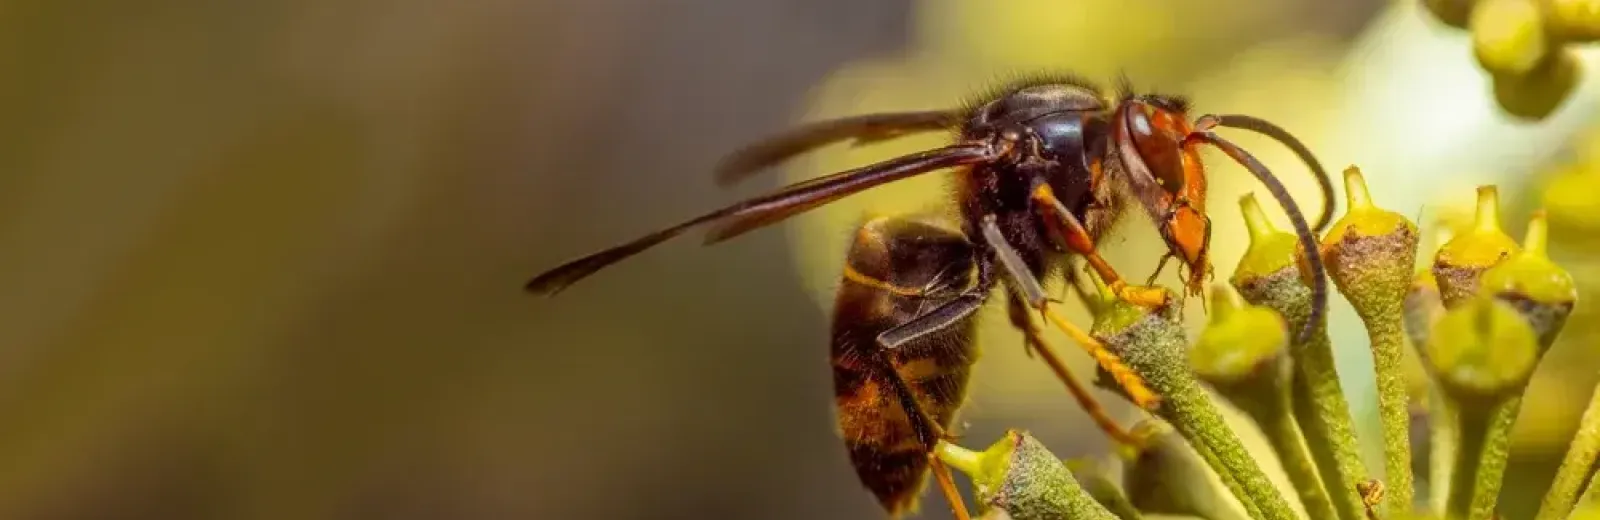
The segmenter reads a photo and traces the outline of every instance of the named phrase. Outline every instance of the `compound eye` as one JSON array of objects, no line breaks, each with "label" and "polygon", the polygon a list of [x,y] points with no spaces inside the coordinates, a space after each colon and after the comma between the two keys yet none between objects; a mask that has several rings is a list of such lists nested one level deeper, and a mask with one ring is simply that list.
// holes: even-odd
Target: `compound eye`
[{"label": "compound eye", "polygon": [[1136,149],[1162,189],[1175,198],[1185,186],[1184,155],[1182,151],[1182,142],[1187,133],[1184,120],[1176,116],[1170,111],[1146,104],[1141,104],[1130,113],[1130,134]]}]

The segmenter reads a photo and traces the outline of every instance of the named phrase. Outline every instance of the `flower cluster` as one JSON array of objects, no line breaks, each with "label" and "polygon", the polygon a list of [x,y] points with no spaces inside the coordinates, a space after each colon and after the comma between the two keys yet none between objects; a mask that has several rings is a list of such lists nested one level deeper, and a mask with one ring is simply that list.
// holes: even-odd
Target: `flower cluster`
[{"label": "flower cluster", "polygon": [[[1341,385],[1325,323],[1303,344],[1291,336],[1308,318],[1311,296],[1304,252],[1293,235],[1273,227],[1252,194],[1240,200],[1252,240],[1233,277],[1213,290],[1210,322],[1192,343],[1186,335],[1175,307],[1153,309],[1121,302],[1102,286],[1092,333],[1145,379],[1162,398],[1161,406],[1134,429],[1119,483],[1092,465],[1063,462],[1026,432],[1014,430],[981,452],[945,443],[937,454],[942,461],[970,476],[983,517],[1024,520],[1066,518],[1130,520],[1148,514],[1193,516],[1210,520],[1363,520],[1385,518],[1495,519],[1509,452],[1509,435],[1535,367],[1561,331],[1578,298],[1573,278],[1546,256],[1547,226],[1543,210],[1533,212],[1521,243],[1501,231],[1497,188],[1480,186],[1475,224],[1443,245],[1421,270],[1417,266],[1419,231],[1413,221],[1375,205],[1357,168],[1345,170],[1347,212],[1321,239],[1319,252],[1337,289],[1353,306],[1368,331],[1376,376],[1385,461],[1381,472],[1370,471],[1359,456],[1351,409]],[[1600,394],[1598,390],[1538,515],[1538,520],[1600,517],[1600,486],[1588,483],[1600,448]],[[1413,414],[1401,361],[1408,347],[1422,361],[1430,380],[1426,415],[1430,466],[1423,480],[1412,478]],[[1213,394],[1225,399],[1259,426],[1287,476],[1287,485],[1277,485],[1226,423]]]},{"label": "flower cluster", "polygon": [[1600,39],[1600,0],[1423,0],[1423,4],[1439,21],[1471,32],[1475,56],[1480,64],[1492,77],[1496,100],[1509,114],[1530,119],[1541,119],[1554,111],[1573,90],[1579,73],[1579,63],[1570,44],[1591,42]]}]

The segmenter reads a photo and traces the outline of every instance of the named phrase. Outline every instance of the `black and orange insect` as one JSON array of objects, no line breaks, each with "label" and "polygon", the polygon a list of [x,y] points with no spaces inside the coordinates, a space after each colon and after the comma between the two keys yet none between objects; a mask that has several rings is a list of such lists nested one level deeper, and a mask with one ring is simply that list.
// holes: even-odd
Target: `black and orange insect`
[{"label": "black and orange insect", "polygon": [[[924,317],[928,311],[969,295],[978,287],[983,251],[955,226],[933,214],[876,217],[859,227],[845,260],[832,316],[831,353],[838,427],[859,480],[892,515],[914,510],[930,468],[936,473],[942,491],[959,511],[963,511],[949,470],[929,455],[919,417],[934,423],[933,432],[947,431],[964,402],[971,369],[980,355],[974,338],[977,322],[975,313],[958,317],[947,326],[904,341],[894,350],[882,349],[879,339],[883,334]],[[1046,343],[1021,299],[1011,298],[1009,307],[1012,323],[1023,332],[1031,353],[1038,353],[1061,378],[1092,419],[1117,442],[1132,443],[1134,439],[1107,414]]]},{"label": "black and orange insect", "polygon": [[[910,506],[927,467],[940,471],[938,462],[899,463],[903,442],[914,441],[926,462],[943,439],[964,385],[965,368],[944,374],[963,381],[960,386],[928,387],[929,382],[954,380],[908,378],[915,364],[970,365],[971,337],[963,332],[1003,279],[1013,323],[1027,333],[1030,350],[1054,361],[1032,327],[1031,312],[1037,311],[1085,348],[1139,407],[1155,410],[1160,400],[1105,347],[1055,312],[1040,280],[1071,274],[1071,259],[1078,256],[1121,299],[1147,306],[1167,305],[1166,291],[1128,284],[1096,251],[1096,244],[1132,203],[1141,206],[1156,224],[1172,258],[1180,259],[1187,294],[1199,294],[1209,274],[1210,220],[1205,211],[1206,177],[1198,145],[1214,145],[1251,172],[1283,206],[1305,251],[1316,251],[1316,238],[1294,200],[1274,175],[1251,154],[1212,132],[1215,127],[1236,127],[1264,134],[1289,146],[1313,170],[1322,186],[1324,206],[1316,228],[1327,226],[1334,198],[1328,176],[1306,147],[1281,128],[1247,115],[1209,115],[1188,121],[1188,103],[1180,97],[1136,93],[1125,83],[1113,94],[1072,76],[1044,76],[1012,82],[959,109],[866,115],[813,123],[757,143],[730,156],[716,173],[724,185],[812,149],[841,141],[871,142],[919,132],[954,131],[955,143],[795,184],[768,195],[749,199],[560,266],[529,281],[526,290],[551,295],[604,268],[694,228],[709,225],[706,244],[717,243],[876,186],[932,172],[954,169],[953,197],[960,214],[959,230],[934,231],[914,220],[873,221],[864,226],[848,260],[834,323],[835,380],[861,379],[853,398],[839,398],[841,426],[884,428],[869,444],[883,447],[877,455],[855,458],[866,437],[847,438],[858,473],[892,515]],[[1306,255],[1314,297],[1310,318],[1298,339],[1305,340],[1326,309],[1326,279],[1319,255]],[[869,337],[879,365],[867,371],[843,363],[868,350],[860,343]],[[892,409],[869,416],[863,404],[900,408],[909,431],[897,430]],[[944,488],[960,516],[966,513],[952,487]],[[915,346],[945,345],[946,349],[923,348],[924,355],[898,352]],[[1051,365],[1071,388],[1077,384],[1057,363]],[[953,245],[957,240],[970,245],[966,257]],[[955,393],[920,392],[918,388],[944,388]],[[888,307],[857,308],[869,300]]]},{"label": "black and orange insect", "polygon": [[977,360],[975,313],[955,317],[949,324],[915,338],[904,340],[893,351],[879,347],[881,335],[918,320],[930,310],[968,296],[979,284],[980,249],[961,232],[930,215],[877,217],[859,227],[845,260],[833,312],[830,341],[838,427],[859,480],[891,514],[913,510],[931,466],[946,496],[957,496],[949,470],[931,460],[923,418],[945,432],[964,401],[972,366]]}]

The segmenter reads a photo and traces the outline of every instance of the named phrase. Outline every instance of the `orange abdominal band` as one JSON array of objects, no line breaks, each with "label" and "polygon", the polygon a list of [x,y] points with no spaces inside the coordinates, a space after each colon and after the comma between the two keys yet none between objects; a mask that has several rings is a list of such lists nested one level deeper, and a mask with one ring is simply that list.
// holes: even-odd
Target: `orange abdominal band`
[{"label": "orange abdominal band", "polygon": [[922,290],[898,286],[882,280],[865,275],[856,270],[848,264],[843,267],[843,277],[848,280],[855,283],[901,296],[914,297],[921,296],[925,293]]}]

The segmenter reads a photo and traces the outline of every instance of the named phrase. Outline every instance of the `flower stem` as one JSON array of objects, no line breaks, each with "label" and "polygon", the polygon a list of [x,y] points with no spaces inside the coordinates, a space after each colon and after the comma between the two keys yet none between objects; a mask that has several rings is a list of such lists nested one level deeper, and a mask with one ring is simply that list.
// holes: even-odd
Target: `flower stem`
[{"label": "flower stem", "polygon": [[[1489,371],[1476,379],[1489,378],[1489,382],[1475,381],[1473,368],[1485,368],[1483,338],[1473,322],[1471,310],[1462,307],[1477,307],[1481,316],[1498,315],[1491,306],[1476,300],[1484,274],[1521,249],[1517,243],[1499,229],[1498,189],[1491,185],[1478,186],[1475,219],[1471,228],[1445,242],[1435,254],[1430,270],[1414,280],[1412,294],[1413,333],[1426,341],[1416,349],[1422,361],[1432,368],[1433,389],[1430,504],[1436,515],[1467,514],[1475,488],[1476,469],[1482,457],[1486,424],[1482,419],[1491,401],[1469,388],[1465,402],[1460,387],[1498,386],[1497,391],[1510,392],[1504,379],[1512,379],[1515,374],[1504,374],[1505,363],[1488,364]],[[1461,368],[1457,384],[1451,368]],[[1520,353],[1518,348],[1501,352]],[[1495,322],[1486,318],[1481,323]],[[1461,358],[1464,352],[1473,355]]]},{"label": "flower stem", "polygon": [[1447,312],[1436,325],[1428,347],[1429,359],[1437,381],[1446,398],[1454,401],[1458,429],[1457,448],[1445,517],[1463,520],[1490,520],[1496,516],[1496,508],[1509,454],[1510,434],[1522,401],[1522,394],[1538,362],[1540,351],[1535,331],[1513,307],[1490,297],[1479,297]]},{"label": "flower stem", "polygon": [[1287,387],[1279,396],[1272,399],[1273,405],[1271,409],[1262,409],[1251,413],[1279,458],[1311,520],[1332,520],[1337,518],[1337,512],[1320,479],[1317,468],[1304,441],[1303,432],[1293,415]]},{"label": "flower stem", "polygon": [[1119,302],[1097,319],[1092,333],[1122,357],[1127,364],[1147,381],[1163,400],[1156,413],[1171,423],[1220,476],[1254,518],[1268,520],[1293,520],[1297,517],[1290,505],[1225,421],[1209,395],[1200,385],[1185,359],[1188,341],[1176,317],[1177,307],[1170,305],[1156,311],[1130,303]]},{"label": "flower stem", "polygon": [[[1361,459],[1348,403],[1342,388],[1325,322],[1317,324],[1317,329],[1308,342],[1289,346],[1295,371],[1291,383],[1294,413],[1328,493],[1342,520],[1366,520],[1366,509],[1357,487],[1366,480],[1367,471]],[[1299,330],[1309,317],[1311,291],[1301,279],[1298,264],[1298,247],[1295,235],[1280,231],[1271,224],[1253,195],[1245,195],[1239,202],[1251,235],[1249,247],[1230,281],[1248,303],[1273,309],[1285,318],[1291,330]]]},{"label": "flower stem", "polygon": [[1592,474],[1596,459],[1600,454],[1600,386],[1597,386],[1589,404],[1580,421],[1579,427],[1559,469],[1551,488],[1544,498],[1535,520],[1561,520],[1571,513],[1581,487]]},{"label": "flower stem", "polygon": [[1142,515],[1117,485],[1099,468],[1084,460],[1069,460],[1064,462],[1086,493],[1119,520],[1141,520]]},{"label": "flower stem", "polygon": [[1380,415],[1385,451],[1386,508],[1391,515],[1410,511],[1414,506],[1414,496],[1409,434],[1410,414],[1406,384],[1401,363],[1405,339],[1398,310],[1394,312],[1374,317],[1366,322],[1374,358]]},{"label": "flower stem", "polygon": [[1585,486],[1575,506],[1575,511],[1584,508],[1593,508],[1600,507],[1600,482],[1597,482],[1593,479],[1591,479]]},{"label": "flower stem", "polygon": [[1510,447],[1510,432],[1523,399],[1519,396],[1504,399],[1487,406],[1462,406],[1458,408],[1459,429],[1460,435],[1446,517],[1466,520],[1490,520],[1494,518],[1499,493],[1502,485]]},{"label": "flower stem", "polygon": [[1344,173],[1348,202],[1348,212],[1333,226],[1320,247],[1330,275],[1360,316],[1368,332],[1374,361],[1385,454],[1385,499],[1389,514],[1409,513],[1412,509],[1414,499],[1409,432],[1410,418],[1406,380],[1401,366],[1405,340],[1405,299],[1410,289],[1418,242],[1416,226],[1403,216],[1375,206],[1360,170],[1351,165]]},{"label": "flower stem", "polygon": [[1340,513],[1340,518],[1347,520],[1366,520],[1366,508],[1357,486],[1365,480],[1366,468],[1355,445],[1355,433],[1349,413],[1349,407],[1338,381],[1331,345],[1324,329],[1319,332],[1296,359],[1298,368],[1292,383],[1294,416],[1302,427],[1306,442],[1329,493]]},{"label": "flower stem", "polygon": [[1273,449],[1312,520],[1337,520],[1337,514],[1304,443],[1303,434],[1293,415],[1290,386],[1293,370],[1287,351],[1289,339],[1286,322],[1277,312],[1261,307],[1242,304],[1232,289],[1224,284],[1214,288],[1211,321],[1189,352],[1190,364],[1196,375],[1255,421]]},{"label": "flower stem", "polygon": [[[1456,421],[1452,400],[1446,398],[1438,386],[1430,383],[1428,392],[1427,421],[1429,432],[1428,509],[1434,516],[1442,517],[1445,513],[1450,481],[1450,473],[1455,455],[1455,444]],[[1437,283],[1430,269],[1423,269],[1414,279],[1404,303],[1404,327],[1414,351],[1424,365],[1430,363],[1426,347],[1430,340],[1431,329],[1445,311]]]},{"label": "flower stem", "polygon": [[1206,520],[1242,520],[1249,517],[1243,505],[1225,486],[1220,475],[1211,468],[1205,458],[1169,424],[1157,418],[1149,418],[1135,425],[1131,433],[1140,440],[1128,457],[1123,473],[1123,486],[1130,501],[1142,512],[1151,515],[1194,517]]},{"label": "flower stem", "polygon": [[1446,397],[1437,387],[1430,392],[1431,405],[1429,410],[1430,442],[1430,506],[1434,516],[1443,517],[1446,511],[1451,488],[1452,473],[1458,452],[1458,440],[1459,424],[1454,401]]},{"label": "flower stem", "polygon": [[983,465],[983,454],[949,442],[939,442],[936,446],[936,455],[939,460],[961,472],[971,475],[981,473]]}]

